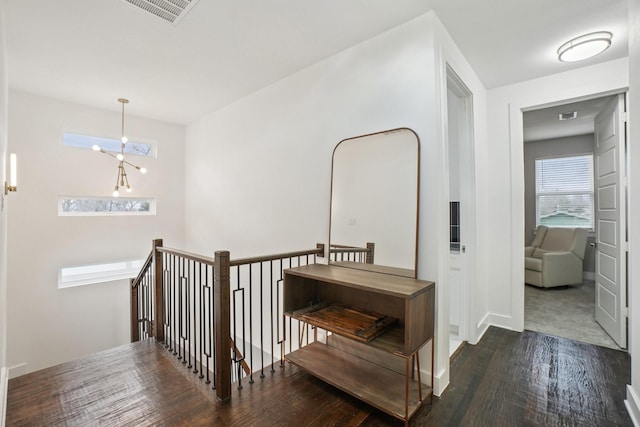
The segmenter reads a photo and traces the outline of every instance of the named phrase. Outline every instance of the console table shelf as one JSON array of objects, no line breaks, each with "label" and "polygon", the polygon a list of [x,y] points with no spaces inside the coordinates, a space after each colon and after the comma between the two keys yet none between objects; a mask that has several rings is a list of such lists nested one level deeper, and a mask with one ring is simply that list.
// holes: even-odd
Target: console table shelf
[{"label": "console table shelf", "polygon": [[[295,365],[300,367],[320,379],[378,409],[400,419],[405,419],[405,376],[388,369],[383,369],[378,365],[363,359],[355,357],[348,353],[318,342],[314,342],[287,355],[287,360]],[[409,396],[416,397],[408,400],[408,419],[420,408],[418,381],[409,378]],[[422,389],[423,396],[429,396],[432,390],[425,385]]]},{"label": "console table shelf", "polygon": [[[335,265],[314,264],[284,270],[284,315],[312,325],[334,334],[329,335],[325,343],[314,342],[286,355],[287,360],[330,384],[407,423],[426,397],[432,398],[433,378],[433,345],[435,290],[435,283],[396,275],[384,274],[377,269],[369,270],[365,267],[356,269]],[[432,362],[430,387],[421,387],[418,350],[431,340],[431,358]],[[417,380],[412,376],[417,364]],[[337,336],[349,338],[330,339]]]}]

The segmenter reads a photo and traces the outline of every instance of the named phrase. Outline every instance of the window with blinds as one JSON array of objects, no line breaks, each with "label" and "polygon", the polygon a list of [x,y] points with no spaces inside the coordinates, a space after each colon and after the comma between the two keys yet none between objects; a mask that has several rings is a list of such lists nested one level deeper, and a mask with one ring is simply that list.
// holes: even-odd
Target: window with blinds
[{"label": "window with blinds", "polygon": [[536,200],[536,226],[543,225],[550,227],[578,227],[593,230],[594,216],[593,154],[575,156],[535,159]]}]

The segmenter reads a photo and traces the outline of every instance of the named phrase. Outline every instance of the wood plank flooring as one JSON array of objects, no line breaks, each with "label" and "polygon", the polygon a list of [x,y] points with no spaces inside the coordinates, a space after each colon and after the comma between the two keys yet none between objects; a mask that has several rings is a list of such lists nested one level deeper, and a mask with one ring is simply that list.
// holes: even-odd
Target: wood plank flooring
[{"label": "wood plank flooring", "polygon": [[[145,341],[102,352],[89,357],[9,380],[6,426],[42,426],[46,425],[85,426],[137,426],[142,425],[185,426],[326,426],[402,426],[401,422],[347,395],[289,364],[266,371],[264,380],[257,374],[253,385],[244,382],[242,391],[234,387],[230,402],[221,403],[216,400],[215,392],[161,346],[152,341]],[[435,399],[433,406],[426,404],[412,419],[411,426],[632,426],[624,406],[625,386],[630,380],[630,361],[627,353],[531,332],[518,333],[491,327],[477,346],[464,346],[453,361],[451,383],[441,397]]]}]

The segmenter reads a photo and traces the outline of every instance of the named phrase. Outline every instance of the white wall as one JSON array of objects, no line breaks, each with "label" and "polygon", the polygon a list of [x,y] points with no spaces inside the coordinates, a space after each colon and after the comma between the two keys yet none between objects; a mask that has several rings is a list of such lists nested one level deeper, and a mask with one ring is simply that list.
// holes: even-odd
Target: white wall
[{"label": "white wall", "polygon": [[490,90],[488,96],[488,125],[490,141],[487,182],[490,193],[486,229],[491,230],[492,238],[488,243],[488,265],[507,267],[493,270],[489,284],[491,323],[516,330],[522,330],[524,326],[524,260],[522,254],[524,243],[524,179],[522,110],[530,107],[564,103],[568,100],[578,100],[590,95],[611,93],[624,90],[628,84],[628,58],[621,59]]},{"label": "white wall", "polygon": [[[640,3],[636,0],[629,0],[629,93],[627,98],[629,141],[628,147],[630,160],[629,175],[629,218],[634,219],[640,215]],[[629,347],[631,358],[631,384],[627,390],[627,406],[636,426],[640,425],[640,249],[640,228],[637,221],[632,220],[629,225],[630,243],[629,264],[629,277],[630,324]]]},{"label": "white wall", "polygon": [[[0,201],[0,427],[5,425],[7,374],[7,297],[7,215],[10,203],[9,199],[4,199],[4,193],[2,190],[0,197],[3,201]],[[8,95],[7,72],[5,49],[3,7],[0,3],[0,160],[0,185],[3,185],[8,176],[7,171],[8,152],[7,147],[7,109]]]},{"label": "white wall", "polygon": [[442,114],[446,91],[445,60],[455,61],[460,77],[470,78],[472,87],[479,91],[478,121],[482,121],[484,90],[434,15],[430,13],[342,52],[276,83],[188,126],[187,139],[186,245],[191,250],[206,254],[221,249],[230,249],[232,258],[314,247],[316,242],[328,241],[331,153],[341,139],[398,127],[409,127],[417,133],[421,141],[421,164],[418,278],[437,281],[437,320],[436,374],[443,379],[440,390],[448,383],[448,309],[440,309],[447,297],[448,263],[448,185],[443,137],[446,121]]},{"label": "white wall", "polygon": [[[440,160],[443,165],[448,165],[450,155],[446,137],[448,130],[448,121],[446,115],[447,82],[446,69],[447,64],[471,92],[473,103],[473,118],[471,126],[473,131],[473,147],[460,147],[460,159],[469,159],[468,164],[461,164],[460,186],[460,200],[466,202],[461,212],[461,221],[466,249],[463,264],[465,278],[461,284],[461,293],[466,296],[461,303],[461,318],[467,323],[460,329],[466,332],[468,343],[476,344],[488,327],[489,300],[488,285],[489,269],[494,270],[487,263],[488,247],[493,235],[486,226],[488,222],[488,206],[490,202],[491,190],[487,183],[489,151],[493,143],[489,144],[487,129],[487,91],[442,25],[436,19],[436,52],[438,76],[439,128],[443,147]],[[442,204],[429,205],[428,209],[440,208],[440,213],[446,226],[440,229],[444,234],[438,237],[443,244],[439,249],[439,287],[437,324],[439,351],[437,360],[449,360],[449,313],[450,301],[448,284],[450,267],[449,225],[449,170],[437,170],[443,182],[434,180],[425,185],[438,185],[442,190]]]},{"label": "white wall", "polygon": [[135,159],[150,170],[145,176],[133,171],[128,171],[135,196],[157,198],[157,216],[71,217],[58,217],[57,212],[58,195],[111,196],[118,166],[114,159],[90,150],[62,146],[62,130],[83,132],[100,136],[120,136],[120,111],[114,94],[114,111],[107,111],[10,90],[9,119],[9,150],[18,155],[18,192],[10,195],[8,242],[8,341],[7,362],[13,376],[36,370],[129,342],[129,293],[127,280],[63,289],[57,289],[59,267],[143,258],[150,253],[152,238],[164,238],[167,246],[182,247],[184,224],[184,127],[135,117],[125,116],[128,137],[156,140],[158,144],[158,159]]}]

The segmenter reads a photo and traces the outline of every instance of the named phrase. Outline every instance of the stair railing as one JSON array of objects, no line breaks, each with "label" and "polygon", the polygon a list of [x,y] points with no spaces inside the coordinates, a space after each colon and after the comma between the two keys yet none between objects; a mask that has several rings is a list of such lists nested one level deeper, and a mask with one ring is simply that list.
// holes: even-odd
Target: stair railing
[{"label": "stair railing", "polygon": [[152,337],[163,344],[184,365],[214,389],[218,398],[224,401],[230,397],[232,380],[242,389],[242,378],[249,377],[249,384],[254,383],[254,371],[264,378],[265,367],[270,367],[273,373],[276,360],[281,360],[284,352],[285,333],[281,327],[282,314],[281,305],[283,269],[314,263],[317,256],[324,257],[324,244],[318,244],[314,249],[257,257],[232,260],[228,251],[218,251],[213,258],[164,247],[161,239],[153,240],[153,248],[138,276],[131,281],[131,340],[135,341]]}]

